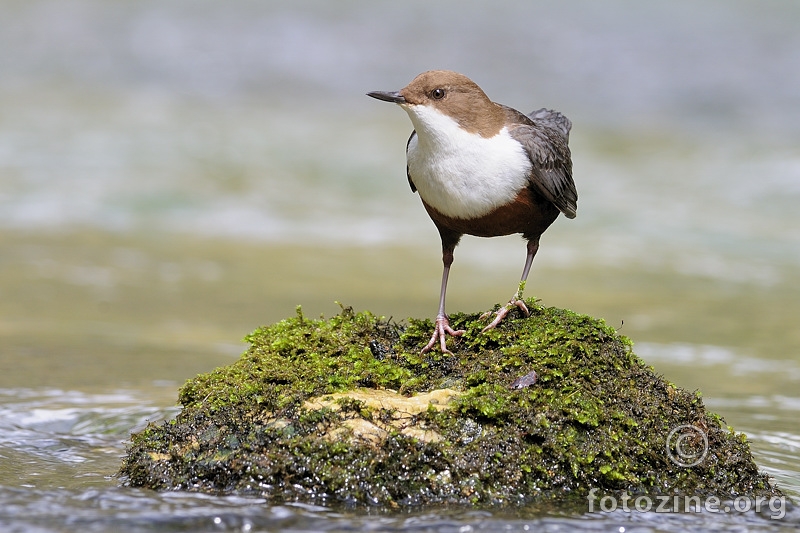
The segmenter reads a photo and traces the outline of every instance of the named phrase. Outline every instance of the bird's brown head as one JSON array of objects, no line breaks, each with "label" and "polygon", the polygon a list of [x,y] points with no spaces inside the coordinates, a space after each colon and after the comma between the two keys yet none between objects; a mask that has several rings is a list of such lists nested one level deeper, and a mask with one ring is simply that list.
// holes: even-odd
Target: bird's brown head
[{"label": "bird's brown head", "polygon": [[434,70],[421,73],[404,88],[396,92],[385,92],[377,91],[368,93],[369,96],[385,101],[396,103],[405,109],[417,128],[415,108],[422,106],[432,109],[455,120],[464,130],[486,137],[493,136],[502,129],[505,117],[501,107],[491,101],[479,86],[469,78],[459,73],[445,70]]}]

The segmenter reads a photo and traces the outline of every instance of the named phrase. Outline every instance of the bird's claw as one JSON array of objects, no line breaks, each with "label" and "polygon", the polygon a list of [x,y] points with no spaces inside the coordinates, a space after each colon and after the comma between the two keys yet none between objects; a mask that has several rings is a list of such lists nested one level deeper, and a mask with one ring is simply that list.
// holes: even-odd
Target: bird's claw
[{"label": "bird's claw", "polygon": [[[514,306],[518,307],[523,312],[525,316],[530,316],[530,312],[522,299],[514,297],[506,305],[502,307],[495,313],[495,317],[493,321],[485,327],[483,328],[482,332],[485,332],[496,327],[508,314]],[[487,312],[480,316],[483,319],[487,318],[492,312]]]},{"label": "bird's claw", "polygon": [[422,349],[421,353],[428,353],[436,344],[437,340],[439,341],[442,353],[453,355],[451,351],[446,348],[446,334],[453,336],[460,336],[464,334],[466,330],[455,330],[450,327],[448,316],[437,316],[434,331],[428,344]]}]

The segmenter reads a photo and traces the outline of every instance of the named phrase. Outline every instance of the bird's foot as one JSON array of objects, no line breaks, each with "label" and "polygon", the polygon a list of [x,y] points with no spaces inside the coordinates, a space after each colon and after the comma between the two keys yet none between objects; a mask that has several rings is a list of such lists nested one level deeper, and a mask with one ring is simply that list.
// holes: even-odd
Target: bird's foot
[{"label": "bird's foot", "polygon": [[438,339],[441,349],[442,353],[451,354],[453,353],[446,348],[446,334],[453,336],[460,336],[464,334],[466,330],[455,330],[450,327],[449,320],[446,315],[441,315],[436,318],[434,331],[430,340],[427,345],[423,348],[421,353],[426,353],[432,349],[436,344]]},{"label": "bird's foot", "polygon": [[[496,327],[508,314],[515,306],[523,312],[525,316],[529,316],[530,312],[524,302],[517,293],[515,295],[506,305],[502,307],[495,313],[495,317],[492,322],[483,328],[482,332],[485,332]],[[483,314],[480,318],[483,319],[487,318],[491,315],[491,311],[490,311]]]}]

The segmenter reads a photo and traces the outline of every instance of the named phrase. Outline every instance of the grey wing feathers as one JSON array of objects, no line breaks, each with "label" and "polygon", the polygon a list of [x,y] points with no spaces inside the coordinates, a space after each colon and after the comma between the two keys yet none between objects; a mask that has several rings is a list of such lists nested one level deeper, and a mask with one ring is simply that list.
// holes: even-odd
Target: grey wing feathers
[{"label": "grey wing feathers", "polygon": [[511,136],[523,145],[528,153],[532,163],[531,184],[568,218],[575,218],[577,209],[577,193],[572,176],[571,154],[568,145],[568,136],[572,123],[560,113],[545,109],[540,109],[525,117],[520,112],[519,117],[524,117],[517,125],[510,129]]},{"label": "grey wing feathers", "polygon": [[[407,165],[407,177],[410,188],[411,188],[412,192],[417,192],[417,189],[411,178],[408,167]],[[407,140],[406,152],[408,152],[408,148],[412,140],[416,135],[416,131],[414,130],[413,130],[409,137],[408,142]]]}]

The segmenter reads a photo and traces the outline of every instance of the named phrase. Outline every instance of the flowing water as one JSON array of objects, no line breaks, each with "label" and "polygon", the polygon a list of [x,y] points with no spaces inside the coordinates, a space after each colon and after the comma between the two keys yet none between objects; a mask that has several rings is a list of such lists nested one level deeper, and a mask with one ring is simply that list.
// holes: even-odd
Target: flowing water
[{"label": "flowing water", "polygon": [[[800,6],[791,0],[546,2],[333,2],[6,0],[0,3],[0,530],[5,531],[473,531],[661,531],[796,530],[800,523],[800,433],[800,33]],[[403,147],[411,126],[401,110],[365,97],[368,90],[395,90],[429,67],[459,70],[474,78],[492,98],[526,111],[547,105],[571,117],[574,172],[580,196],[577,220],[560,219],[544,236],[527,291],[553,305],[604,318],[635,341],[635,351],[673,383],[703,393],[707,405],[749,438],[757,463],[789,497],[780,519],[773,512],[589,512],[588,505],[500,509],[418,509],[400,513],[270,503],[255,499],[125,489],[115,477],[130,432],[176,414],[176,390],[185,379],[235,360],[249,331],[292,314],[299,304],[309,316],[336,314],[339,302],[397,319],[434,315],[441,267],[437,234],[405,181]],[[484,240],[466,237],[457,250],[448,295],[449,311],[486,309],[512,295],[525,256],[518,237]]]}]

